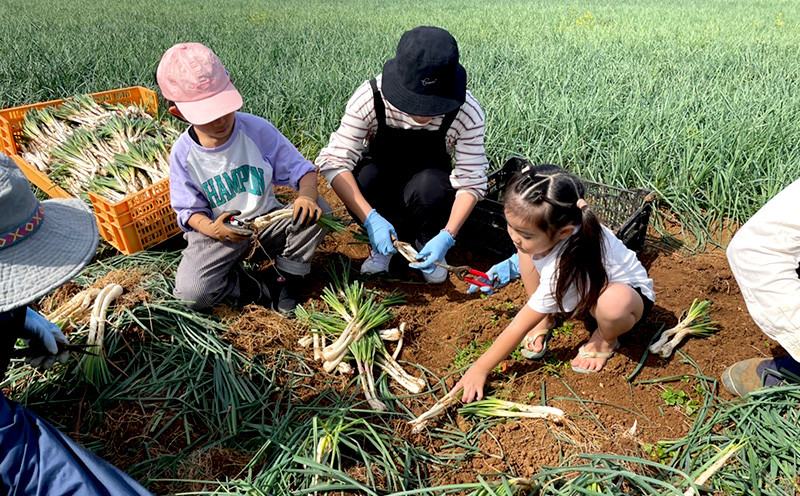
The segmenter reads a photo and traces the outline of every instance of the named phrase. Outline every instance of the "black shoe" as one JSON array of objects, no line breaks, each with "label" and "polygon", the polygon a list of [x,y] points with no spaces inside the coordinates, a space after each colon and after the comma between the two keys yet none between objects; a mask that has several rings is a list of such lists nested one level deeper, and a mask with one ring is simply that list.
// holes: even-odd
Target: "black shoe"
[{"label": "black shoe", "polygon": [[304,277],[290,274],[281,275],[275,270],[270,269],[267,284],[270,289],[271,294],[275,295],[273,303],[273,309],[278,312],[287,317],[294,317],[294,311],[298,304],[303,278]]},{"label": "black shoe", "polygon": [[234,300],[237,306],[243,306],[247,304],[252,303],[268,308],[273,308],[273,302],[272,294],[267,284],[260,281],[255,277],[249,273],[241,266],[237,266],[236,271],[239,276],[240,296]]}]

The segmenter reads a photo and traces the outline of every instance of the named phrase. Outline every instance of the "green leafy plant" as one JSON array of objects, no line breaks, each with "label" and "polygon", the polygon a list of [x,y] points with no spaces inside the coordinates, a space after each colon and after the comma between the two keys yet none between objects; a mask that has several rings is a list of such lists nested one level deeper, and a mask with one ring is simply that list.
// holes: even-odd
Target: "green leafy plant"
[{"label": "green leafy plant", "polygon": [[545,375],[558,376],[570,369],[570,362],[565,360],[561,360],[552,355],[546,355],[544,358],[544,365],[537,370]]},{"label": "green leafy plant", "polygon": [[689,400],[689,396],[686,392],[668,387],[665,391],[661,393],[661,396],[667,406],[674,406],[683,405]]},{"label": "green leafy plant", "polygon": [[668,463],[671,457],[666,448],[661,442],[659,442],[654,444],[644,443],[641,446],[643,451],[647,453],[652,459],[660,463],[664,464]]},{"label": "green leafy plant", "polygon": [[553,329],[553,336],[557,336],[561,335],[568,336],[572,334],[574,329],[574,324],[570,322],[565,321],[559,326]]},{"label": "green leafy plant", "polygon": [[453,370],[459,370],[470,365],[482,355],[492,343],[479,343],[473,340],[468,343],[464,348],[459,349],[448,367]]},{"label": "green leafy plant", "polygon": [[689,394],[682,390],[679,390],[668,387],[665,391],[660,394],[666,405],[682,407],[687,415],[693,415],[699,408],[700,404],[698,400],[692,398]]}]

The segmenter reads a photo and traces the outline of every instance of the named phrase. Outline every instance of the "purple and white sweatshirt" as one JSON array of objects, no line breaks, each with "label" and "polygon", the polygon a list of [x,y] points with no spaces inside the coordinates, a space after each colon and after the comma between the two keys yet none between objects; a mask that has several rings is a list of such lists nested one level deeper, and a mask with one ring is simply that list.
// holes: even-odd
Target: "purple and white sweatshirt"
[{"label": "purple and white sweatshirt", "polygon": [[187,223],[192,214],[199,212],[203,213],[213,220],[225,211],[240,210],[239,218],[250,219],[283,206],[275,197],[273,185],[282,186],[287,184],[297,190],[299,181],[307,172],[316,172],[316,167],[302,156],[292,143],[265,119],[246,113],[236,112],[234,128],[228,142],[218,148],[205,148],[196,143],[186,130],[174,143],[170,156],[170,186],[171,204],[177,213],[179,226],[185,231],[193,230]]}]

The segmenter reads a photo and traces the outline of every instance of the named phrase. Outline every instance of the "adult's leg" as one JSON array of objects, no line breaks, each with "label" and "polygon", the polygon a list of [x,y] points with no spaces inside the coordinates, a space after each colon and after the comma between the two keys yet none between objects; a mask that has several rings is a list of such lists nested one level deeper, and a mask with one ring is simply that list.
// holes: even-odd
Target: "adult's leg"
[{"label": "adult's leg", "polygon": [[[403,206],[402,201],[402,193],[405,182],[401,176],[393,171],[386,165],[382,166],[372,161],[369,157],[364,157],[353,171],[356,182],[362,194],[369,204],[393,225],[402,221]],[[355,215],[350,212],[352,218],[357,219]]]},{"label": "adult's leg", "polygon": [[412,176],[403,189],[404,222],[397,227],[399,237],[401,228],[403,232],[403,239],[414,240],[423,245],[437,234],[447,223],[455,198],[455,191],[450,184],[449,173],[440,169],[425,169]]},{"label": "adult's leg", "polygon": [[[588,342],[581,347],[585,351],[572,360],[572,366],[581,369],[589,371],[598,371],[603,368],[608,359],[605,355],[614,351],[618,345],[617,338],[631,329],[641,319],[644,312],[644,303],[640,294],[633,288],[625,284],[614,283],[607,286],[598,299],[597,303],[591,312],[597,323],[597,328],[592,334]],[[588,356],[594,354],[601,354],[601,356]]]}]

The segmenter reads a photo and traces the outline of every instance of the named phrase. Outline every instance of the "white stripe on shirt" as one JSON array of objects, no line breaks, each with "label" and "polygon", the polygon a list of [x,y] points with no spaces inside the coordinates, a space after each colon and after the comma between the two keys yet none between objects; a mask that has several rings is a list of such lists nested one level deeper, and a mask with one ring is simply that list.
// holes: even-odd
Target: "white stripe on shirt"
[{"label": "white stripe on shirt", "polygon": [[[486,191],[486,173],[488,169],[488,161],[485,155],[484,140],[484,128],[485,118],[479,103],[468,90],[464,102],[446,134],[446,151],[453,156],[455,164],[450,176],[451,185],[458,193],[469,192],[479,200],[483,197]],[[331,135],[329,143],[320,153],[315,162],[321,173],[329,183],[340,173],[346,170],[352,171],[356,164],[360,160],[368,142],[377,133],[378,125],[374,106],[373,93],[369,81],[365,81],[357,89],[348,102],[339,128]],[[410,129],[438,130],[445,116],[437,116],[425,124],[416,123],[409,115],[399,110],[383,98],[386,114],[386,125],[393,128]],[[381,87],[381,74],[375,78],[379,90]]]}]

